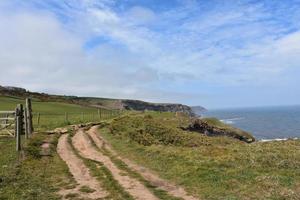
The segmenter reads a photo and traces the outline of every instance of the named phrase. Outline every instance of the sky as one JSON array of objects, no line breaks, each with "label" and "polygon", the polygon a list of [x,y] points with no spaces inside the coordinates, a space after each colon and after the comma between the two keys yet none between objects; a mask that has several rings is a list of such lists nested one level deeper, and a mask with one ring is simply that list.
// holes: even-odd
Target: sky
[{"label": "sky", "polygon": [[0,0],[0,85],[10,85],[23,87],[29,90],[56,94],[134,99],[159,102],[181,103],[194,106],[201,105],[207,108],[245,107],[273,105],[294,105],[300,103],[300,0],[271,1],[267,0],[69,0]]}]

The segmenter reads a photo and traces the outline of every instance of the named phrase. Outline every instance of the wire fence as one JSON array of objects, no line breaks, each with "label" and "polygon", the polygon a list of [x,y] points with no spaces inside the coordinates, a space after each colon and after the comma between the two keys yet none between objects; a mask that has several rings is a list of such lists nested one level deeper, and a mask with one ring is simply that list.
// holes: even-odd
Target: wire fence
[{"label": "wire fence", "polygon": [[48,128],[53,128],[62,126],[66,125],[83,123],[92,122],[98,122],[102,120],[105,120],[110,119],[116,117],[122,113],[122,111],[118,110],[98,110],[98,112],[80,112],[76,113],[72,112],[56,113],[46,113],[34,112],[33,115],[33,125],[34,127],[39,129]]}]

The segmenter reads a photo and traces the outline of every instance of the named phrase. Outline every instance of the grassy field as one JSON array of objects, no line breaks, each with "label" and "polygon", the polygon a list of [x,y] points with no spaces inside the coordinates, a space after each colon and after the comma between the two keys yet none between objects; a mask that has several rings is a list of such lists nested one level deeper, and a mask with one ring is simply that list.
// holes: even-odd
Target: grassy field
[{"label": "grassy field", "polygon": [[[95,121],[99,121],[98,109],[96,108],[80,106],[81,105],[72,104],[57,102],[45,102],[34,99],[32,100],[33,116],[33,123],[34,127],[38,130],[47,130],[63,126],[70,124],[74,124]],[[14,110],[17,104],[21,104],[25,105],[25,100],[21,98],[13,97],[6,97],[0,96],[0,110]],[[110,117],[111,111],[107,110],[101,109],[101,119],[106,119]],[[37,123],[38,119],[37,118],[39,112],[40,113],[40,117],[39,126]],[[68,115],[68,121],[65,120],[65,116],[66,112]],[[116,112],[113,113],[116,114]]]},{"label": "grassy field", "polygon": [[154,113],[149,113],[145,115],[132,115],[118,119],[113,121],[110,126],[101,129],[102,134],[113,146],[120,154],[155,171],[163,177],[185,187],[191,193],[203,199],[296,199],[300,199],[300,141],[290,141],[247,144],[238,140],[225,137],[209,137],[195,133],[188,133],[176,127],[186,123],[187,119],[181,118],[175,118],[173,114],[167,113],[162,114]]},{"label": "grassy field", "polygon": [[[57,194],[58,190],[63,187],[72,187],[74,181],[68,172],[68,168],[56,153],[56,148],[57,136],[50,136],[42,132],[72,123],[73,124],[85,122],[96,121],[100,120],[97,117],[98,109],[80,106],[78,105],[55,102],[43,102],[33,99],[32,105],[34,114],[34,128],[39,132],[25,144],[23,139],[24,152],[20,153],[16,153],[15,148],[15,138],[0,138],[0,200],[5,200],[9,199],[18,200],[46,199],[44,200],[61,199]],[[25,103],[24,99],[0,96],[0,110],[14,110],[17,104],[24,104]],[[52,147],[51,156],[41,157],[39,156],[40,146],[44,140],[52,140]],[[41,113],[40,124],[38,127],[37,122],[36,113]],[[102,111],[102,119],[109,118],[108,112]],[[65,122],[65,112],[69,112],[69,122]],[[82,113],[84,113],[84,119],[82,119]],[[24,155],[26,155],[26,159],[24,159]]]}]

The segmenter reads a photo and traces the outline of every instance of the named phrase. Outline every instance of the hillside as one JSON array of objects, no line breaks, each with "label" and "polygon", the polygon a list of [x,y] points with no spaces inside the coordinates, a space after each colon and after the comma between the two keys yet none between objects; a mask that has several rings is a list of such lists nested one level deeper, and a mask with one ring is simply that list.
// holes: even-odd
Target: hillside
[{"label": "hillside", "polygon": [[[0,199],[97,199],[101,197],[105,199],[120,200],[146,199],[159,200],[236,199],[299,199],[300,173],[299,175],[300,140],[277,141],[264,143],[258,142],[247,143],[236,137],[232,137],[231,133],[248,137],[248,134],[214,119],[202,119],[205,126],[197,127],[198,121],[192,123],[188,115],[179,115],[169,112],[157,112],[153,111],[137,112],[124,112],[117,115],[98,118],[93,118],[98,109],[64,102],[47,102],[37,99],[33,99],[33,111],[43,113],[41,126],[37,126],[35,114],[34,119],[34,125],[36,132],[30,140],[25,141],[23,152],[24,160],[19,160],[15,150],[15,138],[0,138],[0,147],[3,151],[0,156]],[[5,110],[13,109],[16,104],[24,102],[23,97],[0,97],[0,109]],[[81,123],[70,127],[65,120],[64,112],[74,113],[70,118],[72,123]],[[219,130],[229,131],[230,135],[215,135]],[[48,131],[61,126],[66,126],[56,131]],[[213,132],[203,129],[213,127]],[[86,113],[83,121],[81,117],[82,112]],[[101,126],[92,126],[97,123]]]},{"label": "hillside", "polygon": [[67,96],[61,95],[52,95],[43,93],[33,92],[28,91],[24,88],[12,87],[11,86],[7,87],[0,86],[0,95],[9,96],[23,97],[23,98],[27,97],[31,97],[43,101],[49,101],[62,102],[69,103],[98,108],[113,109],[124,110],[122,109],[131,110],[144,111],[146,110],[168,112],[183,112],[190,115],[190,116],[194,116],[195,114],[191,107],[182,104],[162,103],[154,103],[146,102],[138,100],[119,99],[88,97]]},{"label": "hillside", "polygon": [[299,168],[300,158],[300,140],[291,140],[279,142],[274,141],[269,143],[255,142],[250,144],[228,137],[221,136],[211,137],[195,132],[182,131],[179,127],[187,124],[188,119],[183,116],[179,118],[169,114],[161,114],[149,112],[145,114],[134,114],[115,119],[108,125],[101,128],[99,133],[106,139],[105,144],[111,144],[114,149],[123,157],[133,161],[157,173],[162,177],[183,186],[187,191],[200,199],[208,199],[212,200],[223,199],[251,199],[255,200],[274,199],[289,199],[291,200],[300,198],[300,172]]}]

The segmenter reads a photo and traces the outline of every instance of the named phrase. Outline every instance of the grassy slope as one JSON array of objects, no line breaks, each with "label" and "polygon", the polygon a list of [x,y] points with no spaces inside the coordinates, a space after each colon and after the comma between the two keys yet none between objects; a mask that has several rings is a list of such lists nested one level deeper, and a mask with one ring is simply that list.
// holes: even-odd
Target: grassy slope
[{"label": "grassy slope", "polygon": [[[163,177],[183,186],[191,193],[204,199],[300,199],[300,141],[292,141],[248,144],[232,139],[221,137],[214,137],[210,138],[200,135],[196,136],[192,134],[194,139],[198,145],[193,147],[171,143],[169,138],[174,136],[174,132],[181,132],[174,127],[187,123],[182,119],[176,119],[170,114],[163,114],[164,116],[156,113],[152,113],[153,119],[149,116],[143,117],[130,116],[117,121],[114,125],[109,128],[102,129],[102,132],[106,138],[120,154],[150,168],[158,173]],[[167,138],[169,145],[165,145],[164,142],[154,143],[150,146],[139,144],[137,139],[129,136],[141,133],[140,129],[146,130],[148,125],[142,121],[150,119],[155,121],[156,125],[163,123],[170,134],[165,137],[167,130],[161,138],[155,138],[162,141]],[[152,141],[148,134],[143,134],[146,135],[143,139]],[[158,130],[162,134],[161,127],[157,129],[152,127],[152,131]],[[180,137],[179,140],[189,140],[189,137]],[[181,134],[186,134],[182,130]],[[110,133],[112,129],[114,134]]]},{"label": "grassy slope", "polygon": [[[52,156],[48,157],[38,158],[29,154],[37,155],[39,151],[39,145],[42,140],[49,139],[49,136],[45,134],[40,133],[35,135],[35,136],[27,146],[28,149],[26,159],[22,161],[18,161],[20,156],[15,151],[15,142],[14,138],[0,138],[0,147],[1,151],[0,156],[0,200],[9,199],[31,199],[61,199],[56,195],[56,191],[63,186],[69,186],[73,184],[67,167],[64,162],[60,159],[55,150],[52,151]],[[97,113],[97,109],[96,109],[70,104],[54,102],[41,102],[33,99],[33,111],[45,114],[41,116],[41,126],[37,129],[42,130],[47,130],[66,125],[64,118],[64,112],[75,113],[79,113],[83,112],[88,113]],[[2,97],[0,99],[0,110],[13,110],[16,106],[16,104],[24,103],[23,99],[11,97]],[[79,123],[81,120],[81,114],[70,116],[72,123]],[[84,121],[91,121],[91,114],[89,118],[86,114]],[[35,129],[36,127],[36,121],[34,121]],[[62,114],[60,116],[52,114]],[[55,143],[53,147],[55,149]]]}]

